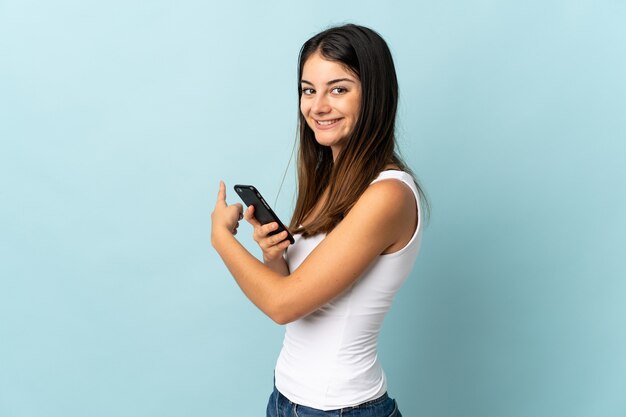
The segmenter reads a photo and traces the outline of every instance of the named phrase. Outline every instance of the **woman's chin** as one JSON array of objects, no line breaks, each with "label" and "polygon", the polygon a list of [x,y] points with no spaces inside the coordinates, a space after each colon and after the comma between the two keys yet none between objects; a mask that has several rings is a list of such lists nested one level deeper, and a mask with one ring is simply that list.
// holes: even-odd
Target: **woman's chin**
[{"label": "woman's chin", "polygon": [[316,134],[315,138],[316,138],[317,143],[323,146],[329,147],[340,146],[341,144],[344,140],[344,138],[338,138],[335,136],[326,135],[322,134]]}]

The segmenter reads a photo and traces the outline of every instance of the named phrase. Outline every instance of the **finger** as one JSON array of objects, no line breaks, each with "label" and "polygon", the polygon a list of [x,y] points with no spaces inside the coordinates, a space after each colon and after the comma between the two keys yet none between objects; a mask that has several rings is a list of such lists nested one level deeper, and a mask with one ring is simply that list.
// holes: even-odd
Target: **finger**
[{"label": "finger", "polygon": [[226,190],[225,183],[221,180],[220,179],[219,189],[218,191],[217,204],[221,204],[226,205]]},{"label": "finger", "polygon": [[284,231],[283,232],[273,235],[261,240],[260,245],[267,250],[269,250],[275,247],[281,243],[287,237],[287,233],[288,232]]},{"label": "finger", "polygon": [[290,244],[289,240],[285,240],[274,246],[269,250],[267,252],[273,257],[280,255],[288,248]]},{"label": "finger", "polygon": [[278,245],[282,243],[287,237],[287,231],[283,231],[273,236],[274,238],[274,245]]},{"label": "finger", "polygon": [[270,233],[277,229],[278,225],[275,221],[264,225],[258,224],[258,226],[255,226],[253,236],[255,241],[257,241],[260,245],[262,241],[264,247],[269,247],[275,244],[273,237],[274,235],[270,236]]},{"label": "finger", "polygon": [[265,251],[272,257],[274,257],[281,254],[288,248],[290,244],[289,240],[286,239],[272,246]]},{"label": "finger", "polygon": [[244,214],[244,217],[248,223],[255,227],[255,229],[261,227],[261,225],[259,221],[254,217],[254,206],[250,205],[247,209]]},{"label": "finger", "polygon": [[272,222],[264,225],[260,228],[260,233],[265,236],[266,236],[270,233],[278,229],[278,223],[276,222]]}]

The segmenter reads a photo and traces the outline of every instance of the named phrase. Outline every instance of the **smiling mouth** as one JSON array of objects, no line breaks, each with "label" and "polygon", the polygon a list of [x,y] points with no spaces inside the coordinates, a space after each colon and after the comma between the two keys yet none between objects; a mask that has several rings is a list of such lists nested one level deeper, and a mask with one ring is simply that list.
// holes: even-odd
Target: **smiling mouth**
[{"label": "smiling mouth", "polygon": [[341,119],[334,119],[330,120],[316,120],[316,124],[317,124],[321,126],[329,126],[339,121]]}]

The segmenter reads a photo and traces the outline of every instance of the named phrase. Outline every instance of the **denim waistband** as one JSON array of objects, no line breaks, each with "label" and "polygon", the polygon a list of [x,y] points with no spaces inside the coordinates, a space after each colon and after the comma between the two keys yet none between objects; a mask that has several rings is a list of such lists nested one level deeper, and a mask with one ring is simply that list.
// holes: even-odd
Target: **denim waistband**
[{"label": "denim waistband", "polygon": [[[345,412],[358,409],[364,409],[374,407],[383,402],[388,400],[389,397],[387,391],[384,394],[376,398],[354,406],[345,407],[337,409],[329,410],[327,411],[338,411]],[[274,389],[279,397],[286,401],[294,406],[312,408],[293,402],[286,397],[274,386]]]}]

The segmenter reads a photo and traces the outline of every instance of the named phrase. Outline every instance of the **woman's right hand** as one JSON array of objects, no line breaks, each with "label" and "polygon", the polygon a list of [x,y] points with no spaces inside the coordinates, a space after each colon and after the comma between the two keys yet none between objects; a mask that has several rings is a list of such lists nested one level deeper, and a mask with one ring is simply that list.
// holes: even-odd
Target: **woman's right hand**
[{"label": "woman's right hand", "polygon": [[254,227],[253,238],[262,250],[264,263],[272,268],[277,265],[282,270],[285,264],[283,256],[284,251],[286,250],[290,243],[287,237],[287,231],[283,231],[279,233],[270,236],[269,234],[278,228],[278,223],[274,222],[263,225],[254,217],[254,206],[250,205],[244,214],[244,219]]}]

